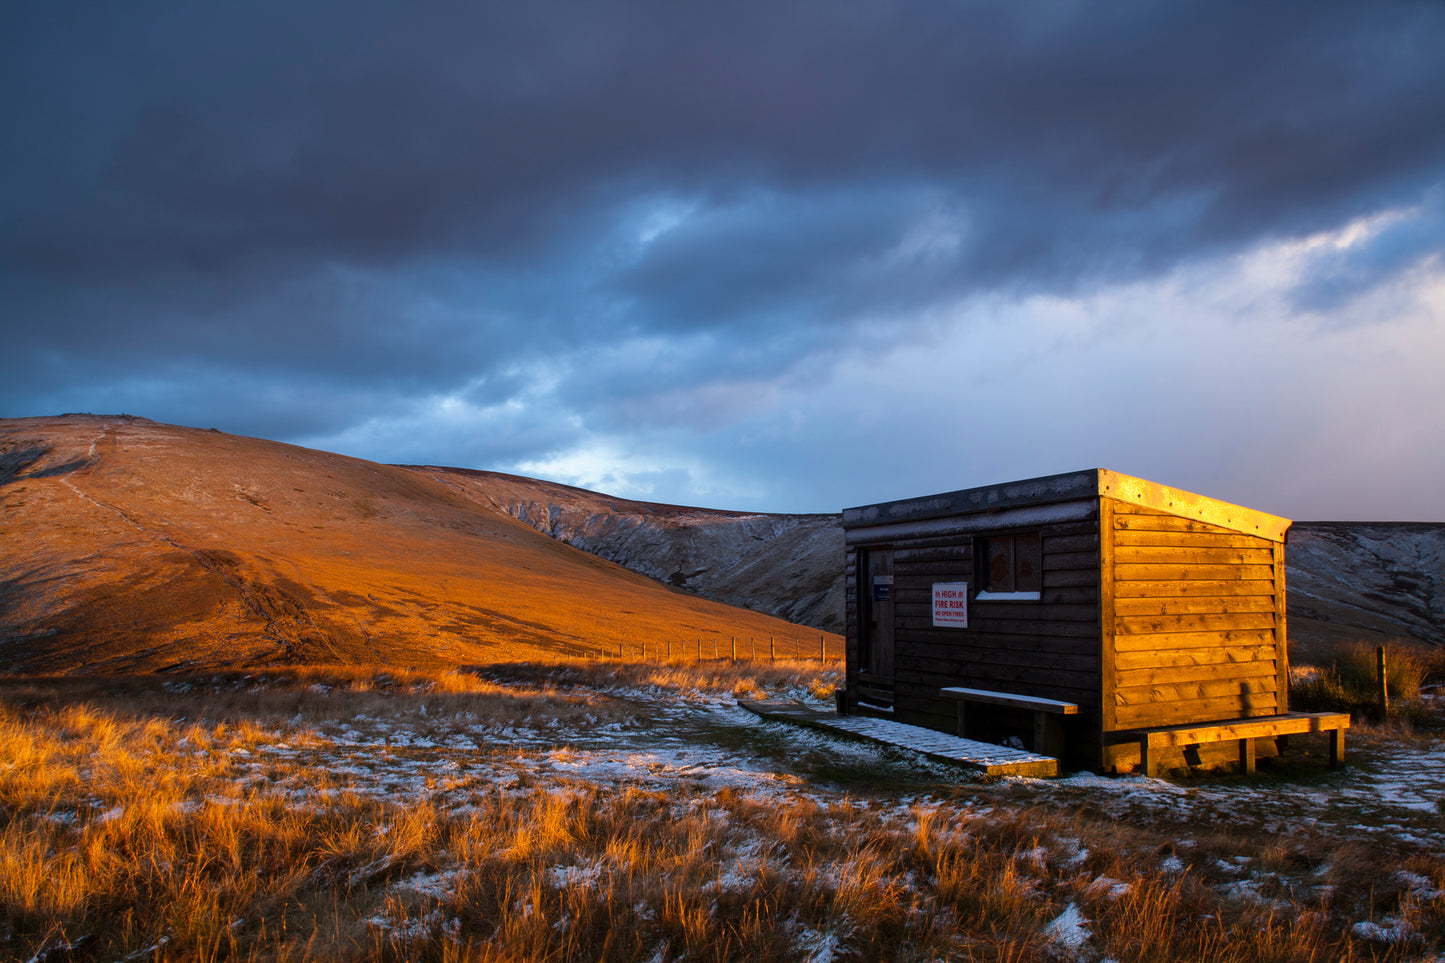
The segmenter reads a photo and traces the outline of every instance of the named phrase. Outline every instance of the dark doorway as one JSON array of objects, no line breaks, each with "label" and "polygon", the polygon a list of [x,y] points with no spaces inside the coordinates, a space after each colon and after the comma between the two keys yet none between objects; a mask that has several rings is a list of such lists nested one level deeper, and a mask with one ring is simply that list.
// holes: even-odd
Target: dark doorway
[{"label": "dark doorway", "polygon": [[887,547],[864,549],[861,568],[864,575],[859,593],[865,615],[860,624],[863,630],[861,668],[868,674],[891,682],[894,674],[894,637],[895,597],[893,549]]}]

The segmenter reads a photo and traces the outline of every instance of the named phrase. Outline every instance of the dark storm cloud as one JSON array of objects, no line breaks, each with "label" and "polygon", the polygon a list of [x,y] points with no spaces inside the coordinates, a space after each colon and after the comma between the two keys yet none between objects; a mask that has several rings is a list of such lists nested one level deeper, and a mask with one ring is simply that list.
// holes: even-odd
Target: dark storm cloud
[{"label": "dark storm cloud", "polygon": [[[683,4],[662,1],[611,4],[153,3],[90,6],[21,2],[0,8],[0,75],[9,123],[0,132],[0,279],[6,342],[0,410],[12,414],[111,404],[178,421],[195,409],[227,428],[285,437],[334,436],[447,396],[486,411],[555,376],[548,416],[617,427],[642,414],[707,423],[730,405],[730,389],[804,370],[840,341],[980,292],[1069,292],[1164,271],[1183,261],[1328,228],[1390,207],[1416,205],[1445,177],[1445,10],[1435,4],[1018,5],[874,2]],[[1407,227],[1305,282],[1297,297],[1307,305],[1363,291],[1443,248],[1436,225]],[[692,385],[716,390],[715,402],[655,403]],[[509,454],[533,433],[541,452],[555,437],[518,427]]]},{"label": "dark storm cloud", "polygon": [[1295,289],[1293,303],[1299,310],[1317,312],[1329,311],[1419,265],[1424,257],[1445,251],[1445,191],[1437,190],[1427,197],[1418,209],[1383,225],[1367,241],[1319,256],[1314,268]]},{"label": "dark storm cloud", "polygon": [[182,5],[69,15],[58,5],[23,7],[7,25],[24,119],[7,137],[11,213],[24,231],[5,247],[28,268],[86,277],[105,271],[222,272],[292,254],[368,261],[462,248],[493,256],[527,253],[633,182],[714,191],[757,182],[794,190],[882,177],[1038,195],[1031,221],[1055,208],[1070,226],[1091,214],[1147,208],[1177,195],[1209,195],[1196,224],[1175,224],[1190,236],[1294,230],[1414,181],[1438,177],[1445,132],[1439,51],[1444,17],[1436,6],[1174,5],[1152,9],[1063,6],[1046,11],[943,4],[656,5],[434,5],[407,12],[393,5]]}]

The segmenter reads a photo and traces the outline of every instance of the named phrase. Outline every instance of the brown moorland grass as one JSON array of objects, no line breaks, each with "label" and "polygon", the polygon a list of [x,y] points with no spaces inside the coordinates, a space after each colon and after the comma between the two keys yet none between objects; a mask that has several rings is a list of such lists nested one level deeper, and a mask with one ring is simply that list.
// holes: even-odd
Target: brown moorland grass
[{"label": "brown moorland grass", "polygon": [[[429,674],[351,668],[113,680],[9,679],[0,684],[0,956],[18,959],[276,960],[785,960],[838,959],[1322,961],[1419,959],[1445,923],[1445,900],[1403,886],[1377,852],[1316,837],[1256,839],[1223,826],[1197,832],[1186,847],[1167,825],[1128,824],[1077,808],[1009,804],[985,782],[900,804],[888,784],[843,793],[816,786],[782,793],[677,782],[665,790],[638,783],[599,785],[547,776],[413,795],[370,792],[342,767],[333,727],[386,712],[544,726],[559,717],[578,725],[624,717],[607,692],[822,691],[831,680],[812,666],[576,664]],[[1437,891],[1445,887],[1445,861],[1417,854],[1405,867]],[[1352,929],[1362,919],[1400,933],[1399,942],[1363,941]],[[522,750],[499,745],[490,751],[528,763]],[[1084,934],[1065,925],[1075,912]]]},{"label": "brown moorland grass", "polygon": [[429,671],[498,660],[665,655],[731,654],[733,639],[765,656],[770,637],[784,654],[841,656],[842,638],[682,592],[552,539],[430,474],[261,440],[128,418],[77,416],[0,420],[0,622],[8,666],[31,673],[119,673],[347,663]]}]

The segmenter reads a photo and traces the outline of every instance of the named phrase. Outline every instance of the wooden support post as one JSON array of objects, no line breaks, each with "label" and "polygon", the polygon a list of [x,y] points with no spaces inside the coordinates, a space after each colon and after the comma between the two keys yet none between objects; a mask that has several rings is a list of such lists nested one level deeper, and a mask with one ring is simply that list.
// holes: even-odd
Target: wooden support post
[{"label": "wooden support post", "polygon": [[1253,775],[1256,770],[1256,755],[1254,739],[1244,738],[1239,740],[1238,746],[1239,750],[1239,761],[1242,772],[1246,775]]},{"label": "wooden support post", "polygon": [[1157,776],[1158,763],[1157,754],[1151,751],[1147,737],[1140,739],[1140,770],[1144,775],[1152,778]]},{"label": "wooden support post", "polygon": [[1034,724],[1034,736],[1033,751],[1038,754],[1058,758],[1062,756],[1064,748],[1063,728],[1061,717],[1048,712],[1036,710],[1033,714]]},{"label": "wooden support post", "polygon": [[820,635],[820,663],[826,662],[826,647],[825,636]]},{"label": "wooden support post", "polygon": [[1344,749],[1344,728],[1329,729],[1329,768],[1337,768],[1343,763]]},{"label": "wooden support post", "polygon": [[735,664],[737,660],[737,653],[736,636],[731,636],[731,659]]},{"label": "wooden support post", "polygon": [[1378,682],[1377,697],[1379,710],[1382,721],[1388,718],[1388,690],[1387,675],[1386,652],[1385,647],[1382,645],[1377,647],[1377,662]]},{"label": "wooden support post", "polygon": [[957,703],[957,735],[961,738],[967,738],[966,714],[967,702],[960,700]]},{"label": "wooden support post", "polygon": [[770,636],[769,645],[770,662],[776,661],[775,637]]}]

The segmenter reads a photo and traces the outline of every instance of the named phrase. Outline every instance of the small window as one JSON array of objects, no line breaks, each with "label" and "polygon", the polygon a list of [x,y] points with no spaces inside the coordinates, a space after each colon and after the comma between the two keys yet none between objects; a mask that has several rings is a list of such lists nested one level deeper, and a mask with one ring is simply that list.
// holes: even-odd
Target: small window
[{"label": "small window", "polygon": [[977,600],[1039,600],[1041,596],[1041,545],[1039,532],[1022,532],[1008,535],[993,535],[977,539],[977,577],[980,587]]}]

